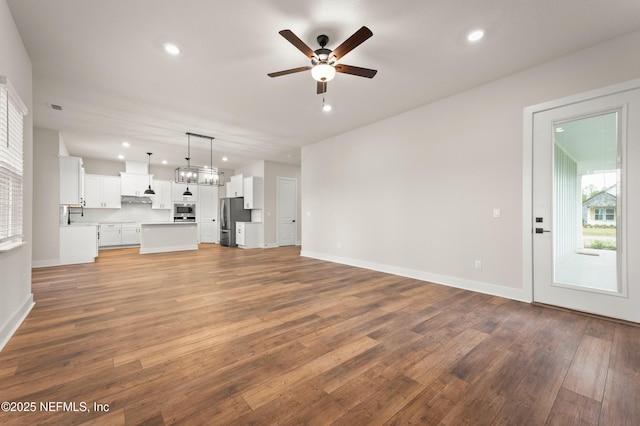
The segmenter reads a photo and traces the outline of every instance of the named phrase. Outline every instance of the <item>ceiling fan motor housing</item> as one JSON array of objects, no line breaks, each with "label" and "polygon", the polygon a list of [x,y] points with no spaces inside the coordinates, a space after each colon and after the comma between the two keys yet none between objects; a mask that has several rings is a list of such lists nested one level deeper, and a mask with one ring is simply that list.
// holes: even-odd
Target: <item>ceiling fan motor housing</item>
[{"label": "ceiling fan motor housing", "polygon": [[312,65],[316,65],[320,63],[325,63],[332,64],[335,62],[335,58],[331,58],[332,50],[325,48],[325,47],[329,41],[329,37],[325,35],[317,35],[317,41],[321,48],[314,51],[315,55],[312,59]]}]

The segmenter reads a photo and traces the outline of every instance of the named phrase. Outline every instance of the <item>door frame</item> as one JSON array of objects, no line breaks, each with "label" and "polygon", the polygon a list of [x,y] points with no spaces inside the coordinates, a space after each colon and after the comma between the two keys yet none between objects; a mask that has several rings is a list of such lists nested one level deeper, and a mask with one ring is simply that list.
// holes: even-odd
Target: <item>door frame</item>
[{"label": "door frame", "polygon": [[523,268],[522,272],[523,296],[529,302],[533,302],[534,281],[533,246],[534,239],[533,228],[533,159],[534,136],[533,125],[534,115],[541,112],[627,91],[640,88],[640,78],[612,85],[570,96],[526,107],[523,114],[523,168],[522,183],[523,187],[522,194],[522,238]]}]

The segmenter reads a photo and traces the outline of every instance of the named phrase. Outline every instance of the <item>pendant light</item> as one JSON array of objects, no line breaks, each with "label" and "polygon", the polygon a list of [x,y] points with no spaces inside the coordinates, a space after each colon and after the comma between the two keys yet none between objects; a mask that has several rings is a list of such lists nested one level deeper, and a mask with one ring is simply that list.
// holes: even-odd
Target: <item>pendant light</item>
[{"label": "pendant light", "polygon": [[148,168],[149,184],[148,188],[144,191],[144,194],[147,195],[155,195],[155,191],[151,188],[151,183],[150,164],[150,160],[152,153],[148,152],[147,151],[148,159]]},{"label": "pendant light", "polygon": [[[175,183],[186,183],[187,185],[186,189],[183,194],[184,197],[188,197],[192,196],[192,192],[189,189],[188,185],[191,184],[213,186],[224,186],[224,173],[219,171],[213,167],[212,142],[214,137],[187,132],[188,140],[188,157],[184,157],[187,161],[187,166],[175,169]],[[210,140],[210,157],[211,165],[208,167],[191,166],[190,161],[190,137],[193,136]]]},{"label": "pendant light", "polygon": [[[187,164],[188,176],[186,189],[183,193],[184,198],[185,197],[190,197],[193,195],[188,186],[189,177],[191,177],[191,173],[190,158],[190,138],[191,134],[187,133],[188,139],[188,155],[185,159],[187,160]],[[194,178],[196,178],[198,174],[194,173]]]}]

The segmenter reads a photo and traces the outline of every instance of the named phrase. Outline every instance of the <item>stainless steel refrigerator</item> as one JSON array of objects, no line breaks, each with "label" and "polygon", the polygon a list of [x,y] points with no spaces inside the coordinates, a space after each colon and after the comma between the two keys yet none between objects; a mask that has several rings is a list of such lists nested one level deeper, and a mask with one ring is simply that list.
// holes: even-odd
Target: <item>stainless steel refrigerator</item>
[{"label": "stainless steel refrigerator", "polygon": [[219,218],[220,222],[220,244],[223,246],[232,247],[236,247],[236,222],[251,222],[251,211],[244,209],[244,197],[238,197],[236,198],[222,198],[220,201],[220,214]]}]

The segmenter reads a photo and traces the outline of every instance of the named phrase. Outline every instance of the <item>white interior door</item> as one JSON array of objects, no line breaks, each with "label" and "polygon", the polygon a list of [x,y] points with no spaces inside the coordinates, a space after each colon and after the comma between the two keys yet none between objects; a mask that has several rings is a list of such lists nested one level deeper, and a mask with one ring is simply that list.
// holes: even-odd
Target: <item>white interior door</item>
[{"label": "white interior door", "polygon": [[533,260],[533,301],[611,317],[640,322],[640,269],[628,260],[640,259],[639,231],[640,204],[640,89],[633,88],[539,111],[533,115],[533,198],[532,202]]},{"label": "white interior door", "polygon": [[297,179],[289,178],[277,177],[278,228],[278,242],[279,246],[288,246],[296,244],[297,232]]},{"label": "white interior door", "polygon": [[218,187],[201,185],[199,188],[199,200],[198,204],[199,210],[197,213],[198,221],[200,224],[200,242],[207,243],[219,243],[218,221]]}]

